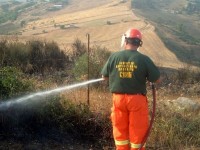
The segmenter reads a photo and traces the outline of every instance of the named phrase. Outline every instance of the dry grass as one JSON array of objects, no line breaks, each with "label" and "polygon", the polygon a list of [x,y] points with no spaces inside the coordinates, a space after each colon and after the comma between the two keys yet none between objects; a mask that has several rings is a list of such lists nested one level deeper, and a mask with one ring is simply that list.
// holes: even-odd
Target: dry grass
[{"label": "dry grass", "polygon": [[[103,4],[99,6],[95,5],[100,1],[94,1],[87,7],[85,7],[86,2],[81,2],[81,5],[74,2],[59,13],[51,14],[51,16],[37,21],[31,22],[24,28],[23,36],[20,37],[26,39],[37,37],[38,38],[56,41],[62,49],[68,50],[71,44],[77,38],[81,39],[83,42],[87,42],[86,34],[90,32],[91,38],[91,45],[99,45],[107,47],[111,51],[117,51],[120,49],[121,37],[126,30],[130,28],[137,28],[141,30],[143,34],[144,38],[144,44],[140,51],[150,56],[159,66],[163,66],[173,68],[181,67],[182,65],[173,53],[167,49],[155,32],[153,26],[141,18],[137,17],[129,8],[129,3],[120,3],[120,0],[108,0],[101,3]],[[58,25],[66,25],[73,24],[76,28],[70,27],[72,28],[61,29],[58,27],[54,28],[54,24]],[[108,21],[112,23],[109,26],[107,23]],[[78,9],[74,9],[77,5]],[[73,11],[69,11],[71,7]],[[46,30],[46,33],[42,32]],[[33,27],[35,28],[33,31]]]},{"label": "dry grass", "polygon": [[[91,88],[90,90],[90,94],[89,99],[91,112],[92,111],[96,113],[100,113],[105,114],[110,113],[110,111],[112,104],[112,94],[107,90],[108,91],[103,91],[95,89],[96,88]],[[62,94],[62,95],[64,98],[61,102],[63,106],[64,108],[65,106],[65,101],[68,100],[72,100],[70,101],[76,104],[83,103],[87,104],[88,98],[88,91],[87,86],[86,88],[82,88],[74,91],[70,91]]]}]

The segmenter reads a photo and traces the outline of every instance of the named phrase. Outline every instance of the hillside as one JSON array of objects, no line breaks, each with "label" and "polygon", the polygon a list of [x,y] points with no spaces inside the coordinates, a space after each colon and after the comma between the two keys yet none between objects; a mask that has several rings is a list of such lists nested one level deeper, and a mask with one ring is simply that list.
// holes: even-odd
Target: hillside
[{"label": "hillside", "polygon": [[24,18],[28,18],[34,13],[36,18],[35,21],[26,22],[22,29],[20,29],[21,35],[18,37],[23,40],[34,39],[39,39],[37,38],[58,42],[62,49],[68,50],[70,45],[77,38],[86,43],[87,41],[86,34],[89,33],[91,37],[91,45],[99,45],[107,47],[110,51],[116,51],[120,50],[121,36],[127,29],[132,28],[137,28],[141,30],[143,34],[143,39],[144,43],[140,51],[150,56],[159,66],[163,67],[176,68],[183,67],[184,63],[179,60],[173,52],[168,49],[159,37],[155,31],[155,27],[147,21],[135,15],[132,11],[130,7],[130,3],[126,1],[116,0],[89,1],[89,0],[80,1],[76,0],[71,0],[68,5],[59,11],[54,12],[50,12],[37,17],[36,11],[39,12],[43,9],[32,10],[27,13],[23,14],[15,21],[19,23]]},{"label": "hillside", "polygon": [[169,0],[161,1],[157,2],[156,0],[134,0],[132,3],[132,7],[134,8],[134,12],[139,16],[147,20],[156,27],[156,32],[162,40],[166,46],[168,48],[174,53],[175,53],[179,60],[186,62],[192,65],[200,66],[200,60],[199,58],[200,54],[199,50],[200,46],[200,35],[199,37],[200,32],[199,30],[200,24],[199,20],[200,20],[199,14],[200,14],[200,0],[173,0],[175,1]]}]

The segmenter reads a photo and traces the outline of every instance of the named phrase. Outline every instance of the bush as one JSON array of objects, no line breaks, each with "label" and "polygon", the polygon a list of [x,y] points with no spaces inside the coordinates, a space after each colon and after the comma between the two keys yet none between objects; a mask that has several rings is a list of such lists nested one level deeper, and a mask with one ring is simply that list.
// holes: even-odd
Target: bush
[{"label": "bush", "polygon": [[7,47],[6,43],[7,45],[7,41],[5,40],[1,40],[0,43],[0,67],[4,66],[4,62],[6,59],[6,55]]},{"label": "bush", "polygon": [[85,55],[80,56],[75,63],[72,71],[75,78],[76,79],[78,80],[87,79],[88,65],[88,58],[87,54],[83,54]]},{"label": "bush", "polygon": [[77,39],[73,42],[72,47],[72,53],[73,51],[72,58],[74,62],[79,58],[79,57],[87,52],[87,49],[85,44],[80,41],[82,40]]},{"label": "bush", "polygon": [[101,77],[101,71],[103,67],[107,61],[108,59],[111,54],[112,53],[105,48],[106,47],[95,46],[91,49],[90,58],[90,74],[91,72],[90,77],[93,78],[97,78]]},{"label": "bush", "polygon": [[105,115],[100,114],[96,114],[90,110],[89,106],[83,103],[75,104],[71,103],[68,99],[68,101],[65,101],[65,112],[63,116],[60,116],[60,126],[63,131],[67,133],[72,135],[77,139],[83,141],[92,143],[97,142],[95,143],[101,144],[106,141],[110,139],[111,139],[111,135],[112,129],[110,122],[110,120],[107,116],[107,114]]},{"label": "bush", "polygon": [[60,29],[65,29],[65,25],[60,25]]},{"label": "bush", "polygon": [[[99,46],[95,46],[90,50],[89,61],[89,78],[93,79],[101,77],[101,70],[106,62],[111,53],[105,48],[103,48]],[[73,69],[73,73],[76,79],[83,79],[87,77],[88,75],[88,53],[84,53],[86,54],[80,56],[75,63],[75,65]]]},{"label": "bush", "polygon": [[52,71],[60,71],[65,69],[68,62],[70,64],[69,57],[65,55],[65,54],[58,46],[55,42],[45,42],[34,40],[36,41],[29,41],[26,43],[24,43],[12,40],[3,40],[1,41],[0,42],[0,57],[1,63],[0,61],[0,66],[11,66],[15,67],[20,68],[23,72],[31,74],[36,73],[43,74],[41,75],[52,73]]},{"label": "bush", "polygon": [[42,73],[43,75],[46,73],[54,71],[58,71],[64,69],[66,64],[68,60],[63,51],[60,50],[58,46],[55,42],[50,43],[38,41],[31,41],[30,43],[29,41],[30,53],[30,64],[32,65],[33,69],[32,71],[38,73]]},{"label": "bush", "polygon": [[2,67],[4,68],[0,68],[0,98],[1,100],[6,98],[10,98],[10,97],[15,95],[15,96],[20,94],[21,93],[25,93],[25,92],[30,90],[30,83],[23,79],[23,73],[15,68],[11,67]]},{"label": "bush", "polygon": [[187,65],[189,66],[183,67],[185,68],[180,68],[173,74],[171,74],[171,80],[178,85],[178,84],[181,85],[189,84],[198,83],[200,80],[200,70],[198,69],[192,69],[191,66]]},{"label": "bush", "polygon": [[12,66],[17,67],[23,70],[25,70],[26,67],[29,63],[30,54],[28,50],[27,51],[27,47],[26,44],[18,42],[11,42],[7,44],[7,56],[5,61],[7,61],[6,64],[8,66]]}]

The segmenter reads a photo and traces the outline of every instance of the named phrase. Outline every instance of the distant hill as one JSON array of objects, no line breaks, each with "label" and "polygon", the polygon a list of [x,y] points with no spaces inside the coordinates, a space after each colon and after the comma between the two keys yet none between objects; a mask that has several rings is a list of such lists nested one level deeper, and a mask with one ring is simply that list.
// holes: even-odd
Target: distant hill
[{"label": "distant hill", "polygon": [[199,31],[200,25],[200,0],[159,0],[161,1],[153,0],[135,0],[131,2],[135,13],[141,17],[143,17],[148,21],[152,23],[156,28],[157,34],[161,37],[167,48],[168,48],[182,61],[184,61],[190,64],[200,66],[200,50],[199,52],[200,46],[200,29]]}]

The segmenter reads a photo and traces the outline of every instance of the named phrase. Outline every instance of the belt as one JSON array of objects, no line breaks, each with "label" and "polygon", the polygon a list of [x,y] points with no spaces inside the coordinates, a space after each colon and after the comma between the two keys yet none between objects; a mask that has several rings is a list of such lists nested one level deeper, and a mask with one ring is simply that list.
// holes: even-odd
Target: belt
[{"label": "belt", "polygon": [[146,94],[144,93],[124,93],[112,92],[115,94],[121,94],[134,95],[139,95],[146,96]]}]

